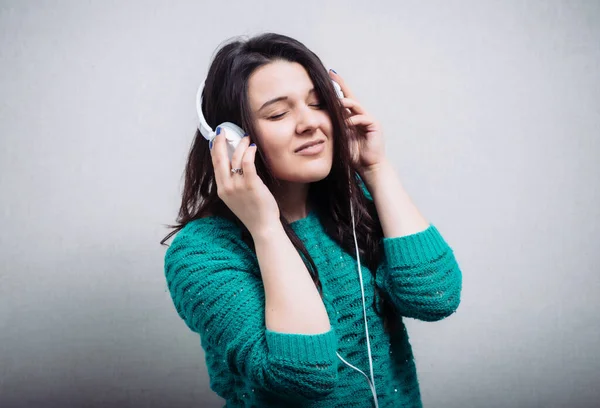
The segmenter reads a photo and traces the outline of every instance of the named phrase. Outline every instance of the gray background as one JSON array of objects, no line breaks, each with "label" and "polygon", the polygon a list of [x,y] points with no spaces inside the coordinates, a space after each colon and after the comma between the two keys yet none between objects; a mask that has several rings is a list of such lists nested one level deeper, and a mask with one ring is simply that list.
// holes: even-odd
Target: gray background
[{"label": "gray background", "polygon": [[158,245],[178,211],[182,171],[196,122],[194,100],[197,85],[204,79],[210,58],[222,40],[235,35],[274,31],[299,38],[348,81],[361,101],[384,126],[389,154],[414,200],[453,246],[464,273],[463,301],[457,314],[439,323],[408,322],[420,377],[424,404],[428,407],[591,407],[600,404],[599,250],[600,226],[600,4],[596,1],[400,1],[258,2],[79,1],[0,1],[0,407],[75,406],[219,407],[223,402],[210,391],[199,340],[176,315],[162,274],[164,248]]}]

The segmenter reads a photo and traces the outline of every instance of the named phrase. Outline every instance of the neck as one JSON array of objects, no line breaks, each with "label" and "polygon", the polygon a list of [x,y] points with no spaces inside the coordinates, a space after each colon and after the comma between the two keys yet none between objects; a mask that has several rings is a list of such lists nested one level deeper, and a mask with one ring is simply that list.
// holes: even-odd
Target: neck
[{"label": "neck", "polygon": [[310,185],[306,183],[285,182],[281,182],[278,186],[274,188],[273,193],[279,205],[282,214],[289,223],[306,217],[310,210],[308,203],[308,193]]}]

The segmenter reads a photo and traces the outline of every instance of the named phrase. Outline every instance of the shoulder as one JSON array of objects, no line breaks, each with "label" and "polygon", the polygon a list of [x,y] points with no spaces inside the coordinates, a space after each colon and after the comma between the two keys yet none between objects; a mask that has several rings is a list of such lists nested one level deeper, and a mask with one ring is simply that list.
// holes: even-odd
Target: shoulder
[{"label": "shoulder", "polygon": [[176,246],[184,244],[209,245],[220,244],[225,240],[234,242],[240,239],[241,232],[238,226],[231,221],[222,217],[216,216],[210,216],[201,218],[188,222],[177,234],[173,240],[171,246]]},{"label": "shoulder", "polygon": [[228,253],[230,257],[236,254],[246,254],[250,251],[248,247],[241,238],[241,229],[233,222],[220,216],[210,216],[191,221],[182,228],[175,236],[165,254],[165,264],[175,262],[183,257],[188,257],[193,254],[195,259],[205,256],[222,256]]}]

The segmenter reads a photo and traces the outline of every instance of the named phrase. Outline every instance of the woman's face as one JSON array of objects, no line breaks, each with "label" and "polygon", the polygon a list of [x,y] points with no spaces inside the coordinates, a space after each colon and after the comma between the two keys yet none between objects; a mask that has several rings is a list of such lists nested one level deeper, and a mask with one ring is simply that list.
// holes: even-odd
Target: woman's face
[{"label": "woman's face", "polygon": [[[249,101],[257,132],[262,144],[262,149],[275,177],[282,181],[308,183],[321,180],[328,175],[332,167],[333,153],[332,126],[328,112],[321,108],[320,101],[312,82],[303,66],[297,63],[285,61],[275,61],[259,68],[250,75],[248,86]],[[307,143],[309,147],[303,148]]]}]

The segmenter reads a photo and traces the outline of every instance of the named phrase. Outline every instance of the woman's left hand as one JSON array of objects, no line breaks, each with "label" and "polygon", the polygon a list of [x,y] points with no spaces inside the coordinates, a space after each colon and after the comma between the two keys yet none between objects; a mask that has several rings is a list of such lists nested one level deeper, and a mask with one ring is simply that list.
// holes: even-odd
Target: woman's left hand
[{"label": "woman's left hand", "polygon": [[346,119],[349,125],[356,128],[357,139],[350,141],[350,147],[354,162],[357,166],[361,174],[375,169],[385,161],[385,156],[383,134],[380,124],[372,118],[356,100],[354,95],[341,76],[330,69],[329,76],[339,84],[345,97],[341,99],[342,105],[346,108],[348,113]]}]

